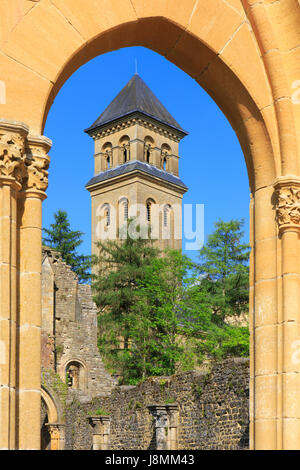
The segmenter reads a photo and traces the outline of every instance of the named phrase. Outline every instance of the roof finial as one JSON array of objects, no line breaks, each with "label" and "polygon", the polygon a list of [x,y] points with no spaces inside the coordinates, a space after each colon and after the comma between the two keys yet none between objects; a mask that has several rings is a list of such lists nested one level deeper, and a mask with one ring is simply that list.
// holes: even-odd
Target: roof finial
[{"label": "roof finial", "polygon": [[135,60],[135,74],[138,74],[138,65],[136,57]]}]

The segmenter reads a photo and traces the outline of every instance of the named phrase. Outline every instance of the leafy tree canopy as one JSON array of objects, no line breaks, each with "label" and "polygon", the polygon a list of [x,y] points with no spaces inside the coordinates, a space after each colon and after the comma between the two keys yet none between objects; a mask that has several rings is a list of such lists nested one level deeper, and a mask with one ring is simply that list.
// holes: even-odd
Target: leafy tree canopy
[{"label": "leafy tree canopy", "polygon": [[244,234],[242,230],[244,224],[244,220],[233,220],[226,222],[219,220],[215,225],[215,231],[209,236],[206,244],[200,251],[200,262],[197,267],[198,276],[201,290],[205,293],[215,316],[215,321],[222,323],[226,317],[234,316],[238,316],[248,310],[249,285],[249,246],[241,241]]},{"label": "leafy tree canopy", "polygon": [[94,299],[99,309],[99,348],[108,366],[122,375],[124,383],[133,383],[152,375],[169,375],[177,370],[192,368],[207,358],[221,359],[230,355],[237,356],[247,356],[249,352],[249,334],[248,327],[229,323],[227,318],[236,317],[248,309],[248,265],[249,247],[241,242],[243,221],[220,222],[216,222],[216,229],[200,253],[200,263],[196,264],[179,251],[169,249],[162,252],[154,247],[149,240],[140,238],[134,239],[129,236],[122,241],[108,241],[99,243],[99,256],[94,258],[95,270],[93,289],[95,294]]}]

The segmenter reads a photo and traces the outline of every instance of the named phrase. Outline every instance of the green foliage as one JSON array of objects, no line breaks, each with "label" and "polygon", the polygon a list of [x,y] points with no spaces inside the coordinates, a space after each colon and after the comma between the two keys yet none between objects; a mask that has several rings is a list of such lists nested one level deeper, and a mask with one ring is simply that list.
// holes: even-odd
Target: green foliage
[{"label": "green foliage", "polygon": [[208,238],[207,244],[200,251],[200,262],[197,268],[202,290],[209,300],[209,304],[213,310],[215,321],[219,318],[221,324],[227,316],[236,316],[248,310],[249,282],[249,269],[248,265],[249,257],[249,245],[242,243],[241,240],[244,234],[242,228],[244,224],[244,220],[233,220],[226,222],[219,220],[215,225],[215,230]]},{"label": "green foliage", "polygon": [[[119,370],[125,383],[135,385],[141,377],[132,370],[134,353],[136,349],[136,338],[134,333],[135,323],[133,311],[137,298],[137,292],[146,272],[146,268],[154,258],[158,256],[159,250],[153,247],[150,239],[138,238],[132,238],[127,234],[123,241],[114,241],[98,242],[99,255],[94,257],[93,262],[95,269],[93,280],[94,301],[99,308],[98,322],[99,328],[99,338],[98,343],[99,349],[108,366]],[[125,343],[120,348],[120,342]]]},{"label": "green foliage", "polygon": [[165,400],[165,404],[172,404],[176,402],[174,401],[176,401],[174,397],[170,397]]},{"label": "green foliage", "polygon": [[179,370],[188,370],[199,364],[208,358],[219,359],[229,356],[249,356],[249,328],[228,323],[228,318],[237,317],[248,310],[248,265],[249,247],[241,242],[243,221],[218,222],[216,224],[216,229],[200,253],[200,263],[196,265],[179,251],[173,250],[160,251],[154,248],[148,239],[133,239],[128,236],[122,241],[110,241],[98,243],[100,254],[94,261],[97,272],[94,278],[93,289],[95,294],[94,299],[99,309],[98,323],[99,327],[99,348],[107,366],[119,371],[122,378],[121,382],[134,385],[150,376],[170,375]]},{"label": "green foliage", "polygon": [[89,416],[109,416],[109,413],[105,410],[102,408],[98,408],[95,410],[90,410],[88,413]]},{"label": "green foliage", "polygon": [[108,412],[101,408],[99,408],[95,411],[95,415],[98,416],[108,416],[109,414]]},{"label": "green foliage", "polygon": [[241,243],[243,221],[233,221],[227,222],[220,221],[215,224],[216,230],[208,238],[208,242],[200,252],[200,264],[195,266],[194,275],[186,281],[185,296],[183,300],[182,329],[187,338],[196,338],[200,339],[194,347],[200,361],[207,357],[217,359],[221,359],[230,356],[249,356],[249,331],[247,327],[227,323],[230,317],[237,317],[248,311],[249,272],[248,268],[249,246]]},{"label": "green foliage", "polygon": [[164,251],[163,256],[152,259],[149,265],[145,267],[145,275],[140,281],[136,294],[136,300],[129,314],[130,325],[134,346],[131,351],[131,365],[137,377],[142,377],[173,374],[183,352],[183,348],[178,341],[178,308],[182,294],[182,279],[187,269],[189,262],[180,252],[173,250]]},{"label": "green foliage", "polygon": [[67,212],[59,210],[54,215],[54,223],[50,225],[50,229],[42,228],[46,235],[43,239],[43,243],[61,253],[63,259],[72,269],[78,276],[79,282],[86,282],[90,280],[91,274],[90,275],[91,260],[90,256],[80,255],[77,253],[77,249],[82,243],[82,238],[83,233],[79,231],[72,231],[68,219]]}]

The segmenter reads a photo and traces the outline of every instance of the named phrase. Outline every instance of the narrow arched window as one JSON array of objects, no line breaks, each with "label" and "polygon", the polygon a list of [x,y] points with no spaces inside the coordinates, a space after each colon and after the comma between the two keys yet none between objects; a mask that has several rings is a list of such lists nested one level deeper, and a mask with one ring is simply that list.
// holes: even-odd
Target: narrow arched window
[{"label": "narrow arched window", "polygon": [[163,219],[164,227],[167,227],[168,225],[169,208],[169,206],[165,206],[164,208]]},{"label": "narrow arched window", "polygon": [[128,155],[128,148],[127,150],[125,143],[124,145],[124,163],[125,163],[129,160]]},{"label": "narrow arched window", "polygon": [[123,210],[124,210],[123,214],[124,218],[124,221],[128,220],[128,201],[126,201],[128,200],[124,201],[123,206]]},{"label": "narrow arched window", "polygon": [[105,224],[107,227],[110,226],[111,221],[110,212],[110,208],[109,204],[105,204],[104,207],[104,215],[106,222]]},{"label": "narrow arched window", "polygon": [[168,158],[164,157],[163,162],[163,168],[166,172],[167,166],[167,159]]},{"label": "narrow arched window", "polygon": [[147,219],[147,223],[148,221],[150,224],[151,220],[151,203],[152,202],[148,201],[146,207],[147,211],[146,215]]},{"label": "narrow arched window", "polygon": [[144,140],[144,161],[148,163],[149,165],[151,162],[151,154],[152,150],[154,147],[154,139],[150,136],[146,136]]},{"label": "narrow arched window", "polygon": [[130,159],[130,139],[128,135],[123,135],[119,140],[119,148],[123,155],[122,156],[122,162],[125,163],[129,161]]},{"label": "narrow arched window", "polygon": [[109,169],[111,165],[111,163],[109,154],[108,153],[106,161],[107,163],[106,167],[107,165],[107,169]]}]

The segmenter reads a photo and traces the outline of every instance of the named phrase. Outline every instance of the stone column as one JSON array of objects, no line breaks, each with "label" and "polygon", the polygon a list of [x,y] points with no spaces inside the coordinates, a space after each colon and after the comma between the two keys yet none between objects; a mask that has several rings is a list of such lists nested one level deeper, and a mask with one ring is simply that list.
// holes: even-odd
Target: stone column
[{"label": "stone column", "polygon": [[15,449],[16,445],[16,335],[17,309],[17,202],[18,194],[21,189],[25,168],[25,140],[28,133],[28,127],[22,123],[0,120],[0,413],[0,449]]},{"label": "stone column", "polygon": [[161,168],[161,149],[157,147],[153,147],[151,153],[151,164],[157,167],[157,168]]},{"label": "stone column", "polygon": [[148,406],[150,412],[155,419],[155,423],[156,445],[156,450],[177,450],[178,446],[177,432],[178,424],[178,405],[174,404],[170,404],[166,405],[152,405]]},{"label": "stone column", "polygon": [[275,184],[276,212],[276,218],[278,225],[279,236],[281,240],[281,282],[280,297],[282,301],[282,309],[280,314],[279,329],[280,346],[279,353],[279,372],[280,376],[279,388],[281,405],[279,409],[280,415],[280,425],[278,431],[278,444],[277,448],[285,450],[292,449],[299,449],[300,437],[300,402],[299,398],[300,384],[300,308],[300,301],[299,239],[300,225],[300,179],[289,177],[280,177]]},{"label": "stone column", "polygon": [[90,416],[89,421],[93,428],[93,445],[92,450],[109,450],[110,426],[110,416],[102,416],[99,415],[95,416]]},{"label": "stone column", "polygon": [[176,176],[179,176],[179,156],[171,154],[169,157],[170,160],[169,165],[169,171]]},{"label": "stone column", "polygon": [[141,160],[139,161],[144,161],[144,141],[138,138],[136,138],[130,141],[130,161]]},{"label": "stone column", "polygon": [[251,384],[251,402],[250,406],[251,420],[251,447],[257,450],[277,449],[277,427],[278,423],[277,416],[278,410],[277,406],[278,388],[278,365],[277,361],[279,344],[277,335],[278,329],[278,261],[276,256],[278,239],[273,199],[274,195],[274,185],[258,189],[254,194],[254,199],[251,205],[253,212],[251,219],[253,234],[251,234],[251,243],[255,245],[250,261],[251,270],[254,275],[250,280],[251,284],[250,304],[253,308],[253,314],[250,310],[251,354],[250,380]]},{"label": "stone column", "polygon": [[45,137],[28,135],[27,139],[26,158],[26,176],[22,190],[19,194],[18,221],[19,235],[19,264],[18,268],[19,298],[18,308],[19,312],[17,324],[17,342],[18,346],[17,355],[18,359],[17,376],[18,398],[17,406],[18,434],[17,449],[40,449],[40,405],[41,401],[40,382],[41,347],[41,276],[42,214],[42,202],[46,197],[45,191],[48,184],[48,174],[49,158],[47,154],[51,146],[51,141]]},{"label": "stone column", "polygon": [[65,446],[65,426],[64,424],[54,423],[47,423],[46,425],[48,429],[50,436],[51,440],[50,445],[50,450],[64,450]]}]

